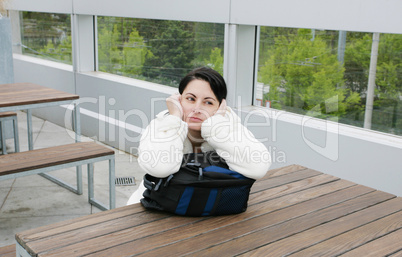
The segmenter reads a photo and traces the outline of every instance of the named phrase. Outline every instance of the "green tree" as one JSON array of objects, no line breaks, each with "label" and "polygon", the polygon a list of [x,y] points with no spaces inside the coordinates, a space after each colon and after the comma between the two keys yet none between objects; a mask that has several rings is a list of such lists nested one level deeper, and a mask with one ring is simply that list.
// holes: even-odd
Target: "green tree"
[{"label": "green tree", "polygon": [[368,81],[368,72],[370,63],[370,59],[372,35],[367,33],[347,33],[347,44],[345,50],[345,83],[346,87],[357,93],[362,94],[366,92]]},{"label": "green tree", "polygon": [[[374,107],[372,119],[372,129],[399,134],[402,134],[402,106],[400,98],[402,94],[402,35],[394,34],[381,34],[380,39],[376,73]],[[366,102],[365,96],[368,84],[368,79],[371,53],[372,37],[372,33],[364,33],[348,32],[348,37],[345,55],[345,63],[346,71],[345,73],[346,87],[361,95],[361,108],[349,112],[347,116],[352,121],[347,121],[348,123],[353,122],[357,125],[362,126],[364,115],[364,106]]]},{"label": "green tree", "polygon": [[42,55],[54,60],[62,61],[63,63],[72,64],[72,47],[71,36],[68,36],[57,45],[55,46],[50,40],[48,43],[43,49],[39,50],[39,51]]},{"label": "green tree", "polygon": [[195,23],[194,26],[195,55],[194,66],[203,66],[208,64],[204,62],[210,57],[212,49],[218,48],[222,51],[224,48],[224,24],[212,23]]},{"label": "green tree", "polygon": [[112,30],[106,26],[100,29],[98,36],[98,56],[99,70],[105,72],[115,73],[115,70],[120,70],[122,66],[121,60],[123,60],[121,51],[118,47],[119,40],[120,36],[120,32],[118,30],[116,25],[114,25]]},{"label": "green tree", "polygon": [[381,98],[396,100],[398,100],[402,92],[402,35],[398,34],[382,34],[380,38],[379,51],[378,55],[379,57],[377,68],[376,84],[378,88],[377,95]]},{"label": "green tree", "polygon": [[[24,54],[33,55],[41,58],[55,60],[53,59],[61,60],[67,63],[71,63],[71,28],[70,15],[64,14],[56,14],[33,12],[22,12],[22,20],[21,24],[22,28],[21,34],[23,47],[22,50]],[[61,49],[59,53],[57,49]],[[66,55],[70,54],[70,56]]]},{"label": "green tree", "polygon": [[150,78],[158,80],[159,79],[163,82],[173,85],[177,85],[177,83],[188,71],[192,69],[192,61],[194,60],[195,52],[194,54],[195,46],[193,36],[193,23],[177,21],[156,21],[153,20],[149,21],[141,22],[140,27],[149,27],[148,32],[140,28],[140,32],[150,47],[148,52],[147,52],[143,70],[143,75]]},{"label": "green tree", "polygon": [[130,34],[128,42],[124,44],[123,52],[123,70],[122,68],[124,74],[130,76],[137,76],[141,74],[143,65],[145,61],[145,57],[148,53],[147,47],[143,41],[143,38],[138,34],[140,33],[136,30],[134,28]]},{"label": "green tree", "polygon": [[269,58],[261,69],[261,81],[271,87],[269,92],[263,99],[271,101],[271,106],[275,108],[289,110],[303,113],[317,106],[322,106],[322,113],[326,115],[327,111],[324,104],[326,100],[337,96],[338,101],[338,105],[334,114],[339,115],[345,112],[349,106],[354,106],[359,99],[357,94],[345,89],[343,77],[344,68],[339,63],[336,55],[332,53],[332,49],[317,34],[312,41],[311,31],[306,29],[299,29],[297,34],[292,37],[280,35],[275,38],[275,46],[269,50],[268,54]]},{"label": "green tree", "polygon": [[206,65],[220,73],[222,76],[223,74],[223,57],[221,51],[221,49],[216,47],[217,48],[212,49],[209,58],[209,60],[205,60]]}]

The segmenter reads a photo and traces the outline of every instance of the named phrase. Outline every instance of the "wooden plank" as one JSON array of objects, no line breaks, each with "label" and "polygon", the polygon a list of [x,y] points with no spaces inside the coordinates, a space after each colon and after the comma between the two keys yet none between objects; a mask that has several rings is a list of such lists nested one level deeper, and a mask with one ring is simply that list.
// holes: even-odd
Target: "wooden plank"
[{"label": "wooden plank", "polygon": [[[402,213],[401,211],[378,220],[340,235],[308,248],[291,255],[295,257],[297,256],[301,257],[308,256],[337,256],[347,252],[354,248],[361,246],[368,242],[378,239],[388,234],[389,235],[388,239],[381,244],[375,243],[375,247],[371,246],[370,253],[376,252],[376,256],[382,256],[387,255],[402,249],[402,234],[390,233],[398,230],[402,233]],[[364,254],[356,254],[352,256],[368,256]],[[395,241],[399,242],[398,246],[395,245]]]},{"label": "wooden plank", "polygon": [[133,215],[145,211],[145,208],[140,204],[133,204],[135,205],[126,206],[94,214],[84,216],[69,220],[63,221],[45,226],[40,227],[21,232],[16,234],[16,239],[20,244],[25,243],[32,241],[39,240],[56,235],[97,224],[111,220],[119,218],[123,218],[127,216]]},{"label": "wooden plank", "polygon": [[[362,210],[316,227],[312,227],[308,230],[261,247],[250,251],[245,254],[247,256],[260,256],[268,252],[274,256],[288,255],[333,237],[383,217],[395,212],[402,210],[402,199],[395,198]],[[316,219],[318,217],[313,215],[312,219]]]},{"label": "wooden plank", "polygon": [[[191,255],[196,256],[208,256],[212,253],[217,256],[225,255],[228,256],[233,256],[243,252],[257,248],[265,244],[279,240],[302,231],[319,225],[366,207],[370,204],[385,200],[389,196],[385,194],[381,194],[374,192],[329,207],[325,204],[315,206],[316,202],[308,206],[304,206],[307,202],[293,208],[289,209],[289,213],[294,213],[300,208],[304,209],[306,207],[304,215],[300,214],[292,217],[287,214],[286,209],[269,216],[244,222],[242,225],[246,228],[242,234],[236,234],[239,229],[237,224],[231,227],[222,228],[229,233],[225,239],[220,236],[225,232],[221,231],[217,240],[216,235],[216,231],[193,238],[189,239],[186,243],[187,249],[191,249]],[[170,245],[147,253],[147,256],[156,256],[164,252],[174,251],[174,245]],[[259,252],[260,256],[265,256],[263,254],[271,251]],[[213,238],[206,244],[203,243],[209,238]],[[276,220],[278,222],[270,224],[271,220]],[[183,240],[178,244],[183,245]],[[252,227],[249,231],[246,227]],[[274,254],[271,256],[282,256]],[[280,217],[275,218],[276,214]],[[285,249],[290,247],[286,245]],[[235,233],[233,236],[228,235]]]},{"label": "wooden plank", "polygon": [[[120,224],[116,223],[115,225],[120,227],[125,227],[125,229],[117,230],[113,232],[105,233],[96,233],[97,237],[89,237],[85,236],[85,240],[76,240],[74,237],[70,238],[74,241],[65,241],[62,248],[58,248],[54,246],[50,247],[44,243],[39,250],[38,245],[34,247],[36,253],[40,253],[39,256],[81,256],[97,252],[105,249],[123,244],[126,242],[121,240],[135,240],[141,238],[149,238],[158,231],[163,230],[161,231],[177,228],[182,229],[186,228],[199,221],[207,218],[193,217],[169,216],[166,214],[154,212],[146,212],[147,215],[153,214],[165,217],[157,220],[150,220],[149,217],[144,218],[142,224],[136,224],[136,226],[129,226],[131,221],[126,219],[121,220]],[[104,232],[103,227],[100,226],[95,228],[89,228]],[[108,256],[118,256],[118,253],[114,253]],[[135,252],[137,248],[132,248],[131,253]],[[63,234],[63,241],[65,236]]]},{"label": "wooden plank", "polygon": [[402,257],[402,249],[397,252],[393,253],[389,255],[386,256],[389,257]]},{"label": "wooden plank", "polygon": [[289,173],[285,175],[271,178],[263,180],[257,180],[254,184],[251,190],[251,192],[258,192],[258,191],[283,185],[310,177],[316,176],[321,174],[323,173],[310,169],[304,169],[295,172]]},{"label": "wooden plank", "polygon": [[[180,248],[181,252],[177,249],[171,253],[174,255],[188,252],[188,247],[183,248],[186,243],[188,238],[198,238],[189,248],[207,246],[229,238],[246,233],[255,229],[260,229],[262,225],[268,226],[287,219],[310,212],[315,208],[318,208],[332,204],[372,191],[372,189],[360,186],[357,187],[353,187],[320,197],[319,191],[316,187],[316,198],[305,204],[294,204],[285,200],[287,196],[273,204],[266,202],[253,205],[244,213],[238,215],[209,218],[182,228],[173,229],[163,233],[159,233],[145,239],[134,240],[129,238],[119,238],[119,242],[127,241],[127,244],[119,246],[119,255],[115,255],[116,248],[111,248],[101,252],[97,252],[95,256],[111,256],[112,252],[114,256],[123,256],[128,254],[135,249],[136,253],[146,252],[159,247],[175,243],[179,245],[174,244],[173,248]],[[247,223],[248,220],[253,220],[252,226]],[[115,235],[110,235],[111,238],[115,238]],[[104,239],[104,241],[110,241],[110,239]],[[272,205],[279,208],[272,208]],[[165,249],[169,251],[172,249]]]},{"label": "wooden plank", "polygon": [[288,166],[282,167],[274,169],[269,170],[264,177],[259,180],[263,180],[268,179],[270,178],[283,175],[297,171],[305,169],[307,169],[306,167],[299,165],[290,165]]},{"label": "wooden plank", "polygon": [[[75,229],[71,231],[58,234],[45,238],[45,240],[37,240],[29,242],[25,245],[26,248],[30,254],[36,253],[45,256],[54,249],[56,249],[56,255],[61,256],[75,256],[69,254],[67,255],[61,254],[63,250],[57,249],[61,247],[66,248],[73,244],[72,252],[78,252],[81,254],[86,251],[92,252],[93,250],[90,243],[91,239],[114,233],[118,235],[122,233],[125,233],[124,230],[131,229],[139,234],[139,236],[147,236],[154,233],[160,229],[167,227],[183,226],[195,221],[192,219],[182,219],[181,217],[169,215],[161,212],[141,212],[132,215],[114,219],[103,222],[102,223]],[[75,247],[85,241],[81,248]],[[122,243],[114,240],[113,238],[112,243]],[[108,244],[108,242],[103,242],[104,244]],[[99,245],[95,245],[95,247],[99,247]]]},{"label": "wooden plank", "polygon": [[340,256],[345,257],[356,257],[354,256],[374,257],[381,256],[398,257],[402,256],[402,228],[396,231],[378,239],[370,242],[364,245],[346,253]]},{"label": "wooden plank", "polygon": [[[293,193],[323,184],[333,182],[339,180],[338,178],[328,175],[323,174],[317,176],[311,177],[301,180],[272,188],[264,190],[260,190],[256,193],[253,189],[249,197],[249,205],[251,205],[255,202],[259,202],[264,201],[285,195]],[[263,187],[261,184],[261,188]]]},{"label": "wooden plank", "polygon": [[65,92],[50,88],[45,87],[38,85],[30,83],[14,83],[12,84],[6,84],[0,85],[0,107],[4,107],[21,105],[30,104],[42,103],[67,100],[74,100],[79,99],[79,96]]},{"label": "wooden plank", "polygon": [[39,149],[0,156],[0,175],[5,175],[35,169],[43,168],[67,163],[77,161],[109,155],[113,155],[114,151],[106,147],[93,142],[80,142],[71,144]]},{"label": "wooden plank", "polygon": [[18,114],[14,112],[0,112],[0,118],[7,117],[15,116]]},{"label": "wooden plank", "polygon": [[11,245],[0,247],[0,256],[3,257],[15,257],[16,255],[16,246],[17,245],[13,244]]}]

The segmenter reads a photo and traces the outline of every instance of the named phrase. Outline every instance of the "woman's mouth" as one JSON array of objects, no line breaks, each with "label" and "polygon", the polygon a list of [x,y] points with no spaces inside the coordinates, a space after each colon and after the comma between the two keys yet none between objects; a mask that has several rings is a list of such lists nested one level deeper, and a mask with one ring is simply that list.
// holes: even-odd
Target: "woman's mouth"
[{"label": "woman's mouth", "polygon": [[201,118],[195,117],[189,117],[189,121],[192,122],[202,122],[203,120]]}]

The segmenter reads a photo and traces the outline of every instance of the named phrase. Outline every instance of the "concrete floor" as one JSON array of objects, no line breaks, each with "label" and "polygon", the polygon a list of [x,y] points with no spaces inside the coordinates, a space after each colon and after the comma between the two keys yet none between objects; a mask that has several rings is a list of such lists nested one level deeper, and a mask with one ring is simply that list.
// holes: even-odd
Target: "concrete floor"
[{"label": "concrete floor", "polygon": [[[83,175],[83,195],[78,195],[55,184],[39,175],[34,175],[0,181],[0,247],[14,243],[16,233],[41,226],[98,212],[101,211],[88,203],[87,180],[86,166],[82,167]],[[139,168],[136,157],[115,149],[116,166],[115,164],[116,177],[135,177],[136,185],[124,186],[116,185],[116,207],[125,206],[128,199],[138,186],[144,174]],[[66,129],[47,121],[33,117],[34,149],[60,145],[74,142]],[[108,162],[104,161],[94,164],[95,176],[95,198],[108,205]],[[20,151],[28,151],[26,114],[18,111],[18,121],[20,145]],[[55,171],[50,173],[74,185],[76,177],[74,168]],[[7,139],[7,152],[12,153],[14,149],[13,139]],[[81,141],[93,141],[89,138],[83,137]]]}]

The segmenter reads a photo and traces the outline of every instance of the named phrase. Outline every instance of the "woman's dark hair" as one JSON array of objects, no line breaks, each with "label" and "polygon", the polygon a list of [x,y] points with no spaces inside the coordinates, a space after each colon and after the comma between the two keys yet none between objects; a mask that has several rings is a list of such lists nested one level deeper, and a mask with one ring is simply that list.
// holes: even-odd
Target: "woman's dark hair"
[{"label": "woman's dark hair", "polygon": [[195,69],[187,74],[181,81],[179,85],[179,93],[182,94],[186,87],[192,80],[196,79],[203,80],[209,83],[211,88],[211,89],[217,98],[220,104],[224,98],[225,99],[226,99],[227,93],[227,89],[225,81],[221,75],[216,71],[210,68],[206,67],[203,67]]}]

